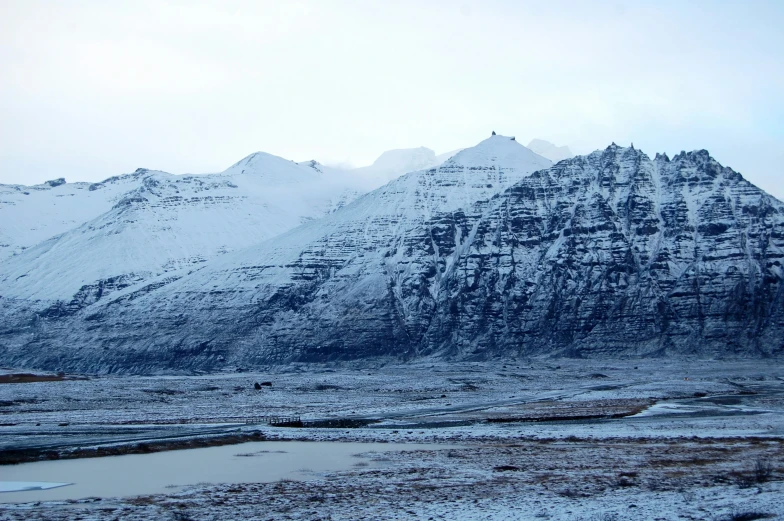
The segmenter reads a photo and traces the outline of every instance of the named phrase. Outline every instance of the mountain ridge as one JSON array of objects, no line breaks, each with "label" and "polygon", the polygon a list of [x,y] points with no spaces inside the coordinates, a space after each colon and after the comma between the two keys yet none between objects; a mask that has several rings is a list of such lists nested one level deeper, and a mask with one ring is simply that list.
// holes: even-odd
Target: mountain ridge
[{"label": "mountain ridge", "polygon": [[[416,161],[405,160],[405,154],[417,148],[392,151],[404,156],[395,164],[387,165],[382,172],[372,166],[354,170],[329,167],[312,160],[298,163],[261,151],[249,154],[221,172],[206,174],[185,174],[177,175],[153,169],[139,168],[133,172],[109,177],[97,182],[66,182],[64,178],[55,179],[36,185],[0,184],[0,262],[42,242],[72,230],[109,211],[119,200],[140,189],[143,178],[155,173],[177,179],[241,175],[246,170],[263,177],[266,184],[275,186],[294,183],[298,176],[291,175],[296,165],[310,169],[303,172],[314,172],[319,175],[310,180],[320,184],[319,190],[329,192],[322,202],[313,196],[308,197],[316,206],[316,212],[305,211],[302,218],[312,218],[327,213],[405,173],[418,169]],[[446,157],[434,156],[427,167],[439,165]]]},{"label": "mountain ridge", "polygon": [[[487,140],[499,149],[490,155],[480,145],[456,155],[439,168],[410,173],[328,215],[258,245],[225,255],[174,281],[103,300],[64,320],[30,308],[5,314],[13,325],[0,334],[2,356],[33,366],[62,366],[97,372],[135,372],[213,370],[295,361],[324,361],[356,358],[441,356],[467,358],[560,354],[570,356],[649,356],[694,354],[713,356],[777,356],[784,352],[782,278],[784,205],[702,151],[650,158],[640,151],[615,145],[544,168],[509,170],[507,147],[520,145],[501,135]],[[45,351],[54,340],[81,346],[70,353]]]}]

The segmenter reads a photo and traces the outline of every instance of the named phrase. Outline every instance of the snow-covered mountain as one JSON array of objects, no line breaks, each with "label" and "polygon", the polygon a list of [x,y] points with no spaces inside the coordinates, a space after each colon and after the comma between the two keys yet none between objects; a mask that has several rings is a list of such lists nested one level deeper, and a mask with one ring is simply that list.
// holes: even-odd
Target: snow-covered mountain
[{"label": "snow-covered mountain", "polygon": [[[176,181],[177,177],[162,172],[139,168],[134,173],[111,177],[99,183],[78,182],[69,184],[62,177],[36,186],[0,185],[0,261],[51,238],[71,230],[111,210],[115,204],[143,187],[144,179],[154,174]],[[371,166],[352,169],[333,168],[311,160],[297,164],[324,174],[315,180],[295,175],[286,181],[286,173],[292,171],[288,161],[264,164],[263,159],[271,156],[262,152],[249,155],[220,174],[224,177],[238,175],[245,171],[264,171],[264,184],[276,185],[306,182],[303,191],[311,192],[309,199],[316,207],[306,207],[298,216],[307,219],[331,211],[407,172],[438,166],[458,151],[454,151],[436,156],[431,149],[421,148],[392,150],[383,153]],[[274,216],[272,227],[280,232],[290,227],[279,227],[283,219]],[[186,175],[178,178],[206,178],[202,176]],[[321,192],[324,197],[312,197],[315,192]],[[268,229],[263,237],[268,237],[274,230]],[[256,240],[258,235],[251,235],[248,240]],[[297,212],[304,209],[295,203]],[[293,224],[299,224],[300,220],[294,219]],[[243,188],[231,195],[237,195]]]},{"label": "snow-covered mountain", "polygon": [[[0,262],[6,259],[0,281],[4,281],[5,295],[50,299],[68,299],[76,295],[79,301],[91,302],[99,292],[102,297],[114,290],[203,262],[215,256],[265,240],[342,207],[363,194],[384,184],[388,177],[396,177],[422,164],[432,164],[436,156],[426,148],[386,152],[368,172],[330,168],[313,161],[296,163],[262,152],[251,154],[219,174],[173,176],[164,172],[139,169],[134,173],[110,178],[100,183],[66,183],[63,178],[33,187],[0,185]],[[20,280],[19,284],[7,284],[10,279]]]},{"label": "snow-covered mountain", "polygon": [[679,354],[764,356],[784,354],[784,205],[702,151],[650,158],[637,149],[616,147],[552,164],[506,136],[494,136],[434,168],[405,175],[318,220],[312,220],[273,239],[214,259],[176,277],[152,279],[79,306],[54,294],[33,302],[20,279],[6,278],[0,285],[0,357],[15,365],[100,371],[214,370],[293,360],[318,361],[376,356],[414,357],[431,355],[477,357],[560,353],[579,356]]},{"label": "snow-covered mountain", "polygon": [[[301,266],[296,265],[303,248],[319,247],[322,255],[339,256],[352,251],[329,241],[361,245],[370,240],[364,247],[371,248],[406,239],[407,232],[442,211],[453,211],[491,197],[534,171],[550,166],[550,162],[506,137],[494,136],[474,148],[462,151],[438,168],[405,175],[320,220],[311,222],[262,246],[254,247],[228,255],[225,263],[211,263],[219,278],[254,280],[252,274],[262,270],[268,276],[298,279],[304,276]],[[93,334],[101,334],[96,315],[128,305],[135,310],[147,309],[143,314],[152,318],[154,302],[179,308],[178,297],[169,302],[170,297],[185,292],[229,295],[220,282],[203,282],[195,277],[202,269],[185,276],[179,271],[173,276],[157,273],[138,280],[127,275],[118,285],[116,272],[136,274],[122,259],[112,262],[99,262],[90,275],[83,275],[78,268],[88,259],[80,258],[70,259],[73,246],[64,244],[61,248],[47,245],[45,251],[30,251],[6,261],[0,284],[0,294],[4,297],[8,310],[15,308],[34,310],[37,317],[46,317],[37,323],[47,329],[50,324],[69,336],[86,325]],[[255,301],[256,282],[241,295]],[[232,174],[244,174],[241,162],[233,167]],[[199,229],[207,223],[190,223],[189,228]],[[88,232],[103,230],[101,225],[92,225]],[[189,233],[183,228],[176,230],[175,237]],[[141,231],[148,228],[150,222],[138,224]],[[105,249],[110,251],[121,246],[115,243]],[[150,245],[150,241],[139,238],[139,244]],[[155,334],[156,341],[164,341],[164,335]],[[75,235],[79,239],[86,231],[80,229]],[[82,249],[87,252],[96,250],[86,245]],[[67,259],[68,266],[55,259]],[[233,299],[241,296],[232,290]],[[86,347],[86,337],[79,344]]]},{"label": "snow-covered mountain", "polygon": [[[162,172],[139,170],[130,176],[92,185],[83,197],[74,196],[75,202],[107,189],[104,199],[92,198],[98,202],[90,210],[113,203],[107,210],[76,227],[33,246],[3,262],[0,278],[4,296],[67,301],[76,298],[75,306],[82,306],[119,288],[138,283],[153,277],[199,264],[217,255],[267,239],[328,212],[341,187],[331,184],[320,170],[264,153],[254,153],[220,174],[175,176]],[[115,185],[119,183],[134,187],[118,197]]]},{"label": "snow-covered mountain", "polygon": [[540,139],[533,139],[528,145],[527,147],[536,153],[551,160],[556,163],[562,160],[571,158],[574,156],[568,146],[557,146],[550,142]]},{"label": "snow-covered mountain", "polygon": [[54,236],[65,232],[109,210],[126,193],[138,187],[142,173],[138,172],[108,179],[101,183],[66,183],[64,179],[56,179],[37,186],[7,185],[0,185],[0,261]]},{"label": "snow-covered mountain", "polygon": [[[179,182],[187,178],[210,179],[202,175],[172,176],[164,172],[140,168],[133,173],[111,177],[99,183],[84,182],[68,183],[62,177],[36,186],[0,185],[0,261],[51,238],[71,230],[111,210],[116,203],[142,188],[145,179],[153,174]],[[435,166],[452,156],[455,152],[435,156],[431,150],[423,148],[391,150],[382,154],[373,165],[356,169],[332,168],[311,160],[297,164],[323,174],[317,178],[310,176],[290,176],[292,169],[289,161],[270,161],[271,156],[262,152],[251,154],[219,174],[223,178],[240,175],[244,172],[263,172],[264,178],[263,185],[275,185],[307,183],[303,190],[312,192],[310,198],[317,207],[306,207],[300,216],[306,219],[333,210],[405,173]],[[313,198],[313,193],[321,191],[325,196]],[[240,187],[231,195],[238,195],[245,187]],[[275,217],[279,225],[272,225],[278,229],[281,219]]]}]

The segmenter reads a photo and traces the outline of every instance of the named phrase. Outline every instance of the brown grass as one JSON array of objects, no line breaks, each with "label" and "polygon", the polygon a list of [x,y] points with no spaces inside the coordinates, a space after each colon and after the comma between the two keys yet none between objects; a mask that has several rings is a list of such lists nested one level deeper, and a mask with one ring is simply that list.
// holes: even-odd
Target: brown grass
[{"label": "brown grass", "polygon": [[212,447],[244,443],[251,441],[264,441],[264,435],[258,431],[245,434],[235,434],[202,438],[191,438],[176,440],[162,440],[90,449],[82,449],[58,451],[29,449],[0,451],[0,465],[10,465],[44,460],[71,459],[136,454],[146,454],[165,451],[187,449]]},{"label": "brown grass", "polygon": [[0,384],[28,383],[47,382],[55,382],[71,380],[86,380],[89,378],[82,376],[72,376],[61,375],[24,373],[0,374]]},{"label": "brown grass", "polygon": [[0,384],[17,383],[53,382],[54,381],[63,381],[66,377],[55,375],[39,375],[27,373],[19,373],[15,374],[10,374],[0,375]]}]

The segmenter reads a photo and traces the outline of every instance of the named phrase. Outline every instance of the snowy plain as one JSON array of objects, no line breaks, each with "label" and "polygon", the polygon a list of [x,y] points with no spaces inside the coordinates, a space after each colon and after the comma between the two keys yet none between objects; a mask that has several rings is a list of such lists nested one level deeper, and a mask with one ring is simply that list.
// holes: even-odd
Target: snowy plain
[{"label": "snowy plain", "polygon": [[[267,440],[325,442],[436,443],[426,450],[377,452],[366,456],[370,464],[269,483],[195,484],[168,493],[122,498],[102,498],[2,505],[0,519],[556,519],[561,520],[626,519],[728,519],[745,513],[784,516],[784,368],[777,361],[735,360],[567,360],[521,359],[479,363],[428,361],[407,364],[375,362],[271,368],[264,373],[232,373],[195,376],[128,377],[110,376],[76,380],[0,385],[0,452],[22,447],[47,447],[63,455],[76,448],[131,445],[174,436],[199,438],[234,432],[253,432]],[[359,428],[276,427],[263,423],[264,416],[299,416],[305,423],[329,420],[363,420]],[[770,466],[770,474],[759,482],[753,478],[757,462]],[[257,391],[254,383],[270,382]]]}]

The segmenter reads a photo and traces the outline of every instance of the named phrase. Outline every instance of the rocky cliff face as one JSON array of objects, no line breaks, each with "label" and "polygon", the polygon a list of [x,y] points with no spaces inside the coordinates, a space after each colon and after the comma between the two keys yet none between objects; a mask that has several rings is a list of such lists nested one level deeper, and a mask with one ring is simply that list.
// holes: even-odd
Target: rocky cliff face
[{"label": "rocky cliff face", "polygon": [[764,356],[784,353],[784,206],[702,151],[652,159],[636,149],[613,146],[548,167],[547,161],[507,138],[497,136],[460,153],[439,168],[408,174],[327,216],[251,248],[228,254],[174,280],[157,279],[146,285],[127,286],[67,317],[49,313],[52,302],[32,304],[25,299],[5,299],[0,357],[20,365],[100,371],[210,370],[293,360],[319,361],[377,356],[413,357],[434,355],[464,357],[550,353],[574,356],[682,354]]},{"label": "rocky cliff face", "polygon": [[[638,150],[610,146],[607,150],[564,162],[529,177],[489,204],[479,221],[446,220],[447,238],[453,226],[473,235],[468,251],[452,258],[452,269],[444,272],[433,319],[421,344],[431,349],[478,355],[497,352],[629,355],[677,353],[767,355],[784,352],[784,293],[782,289],[782,263],[784,259],[784,206],[711,158],[706,151],[683,153],[671,159],[658,155],[653,161]],[[448,241],[438,249],[444,253],[461,243]]]}]

